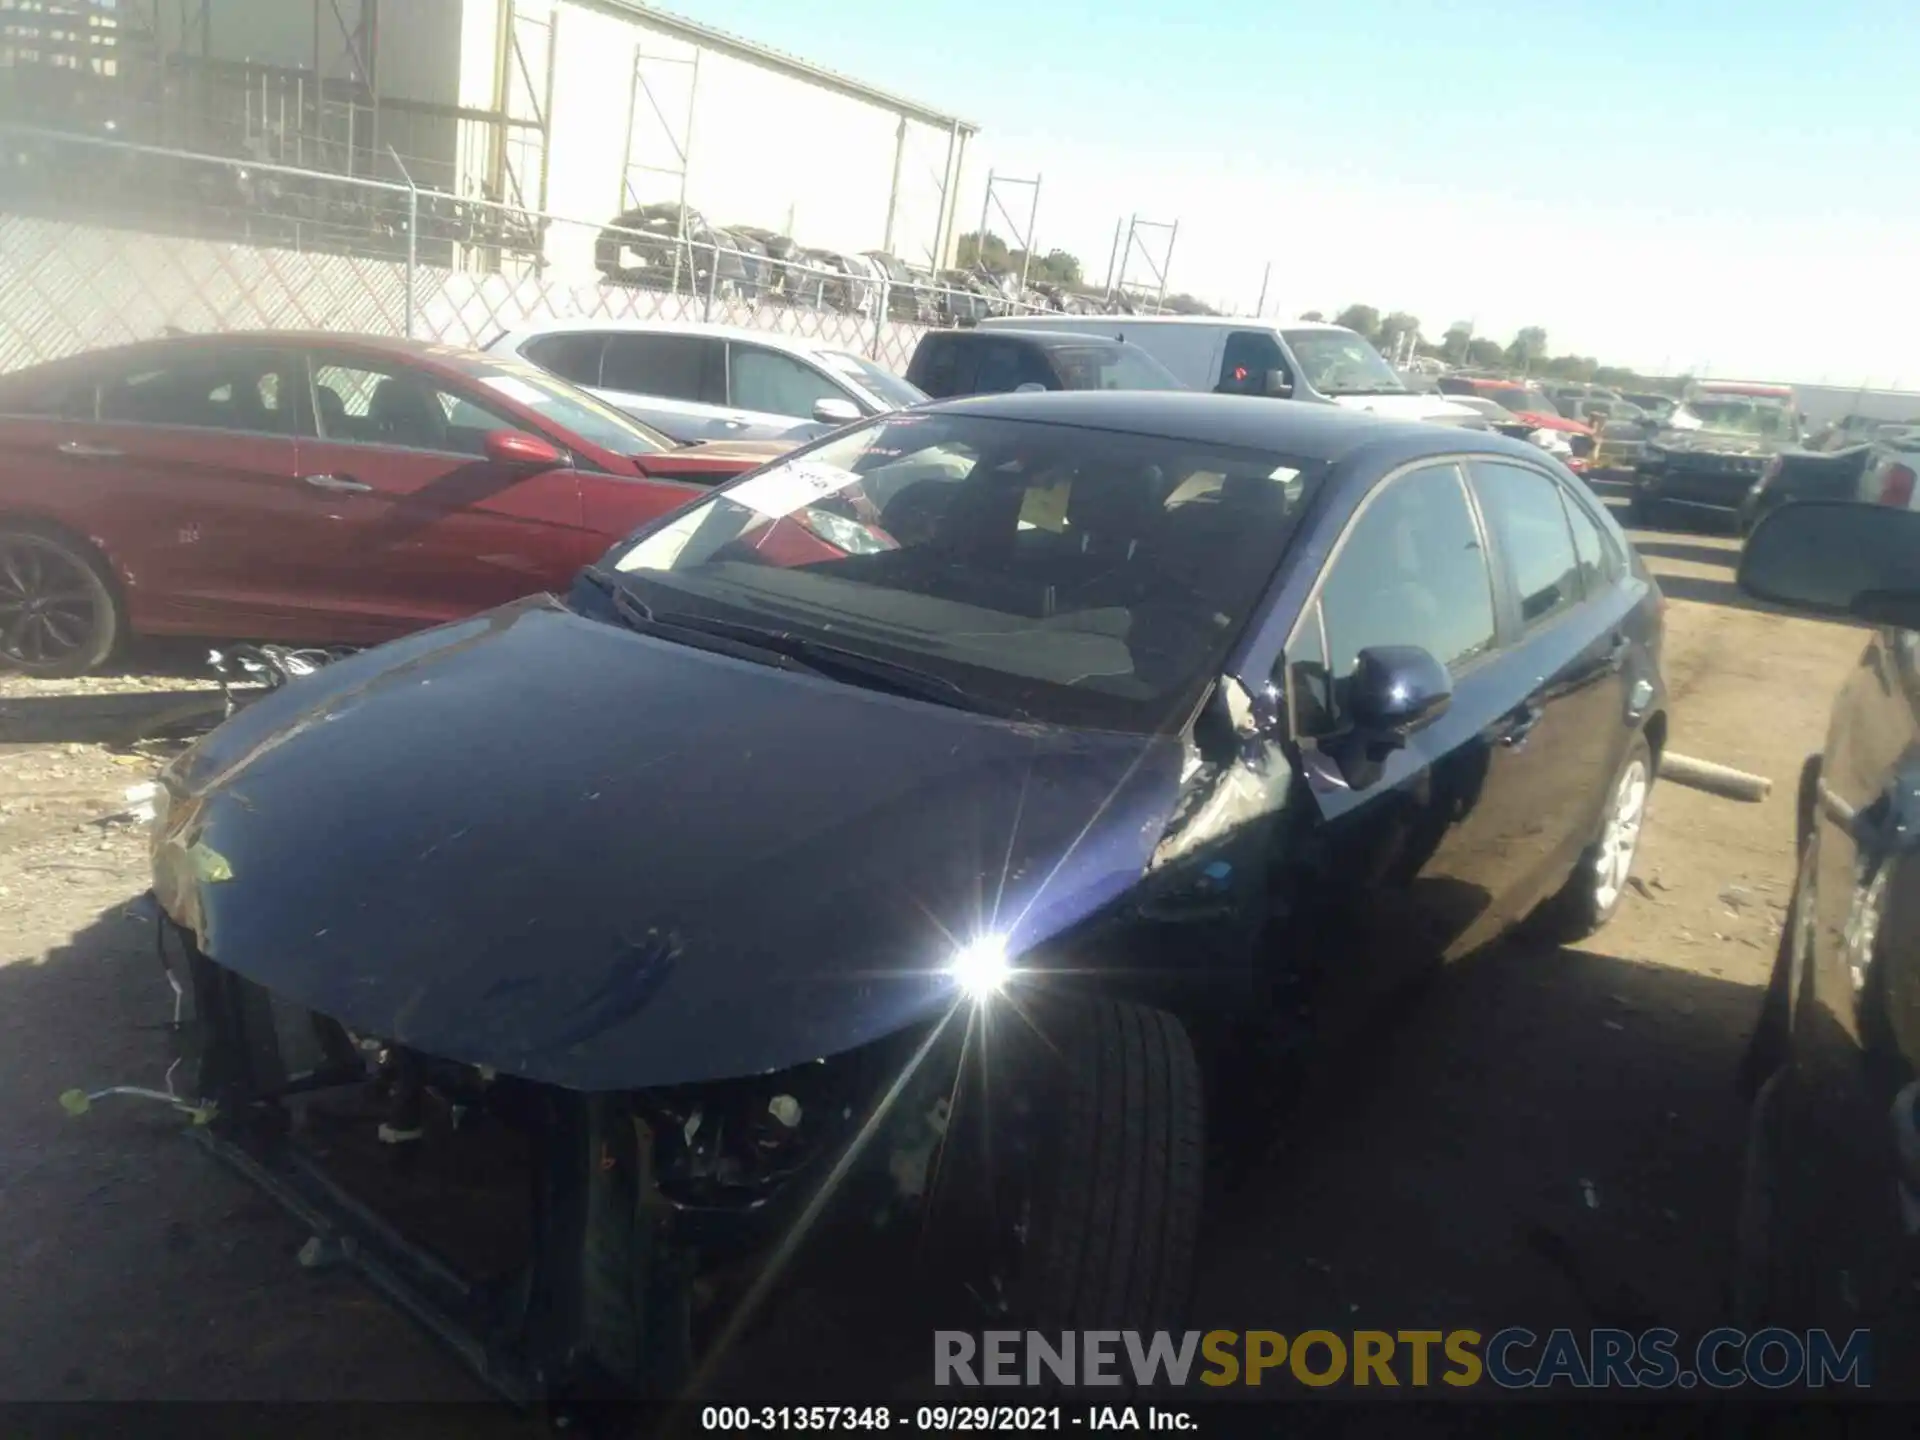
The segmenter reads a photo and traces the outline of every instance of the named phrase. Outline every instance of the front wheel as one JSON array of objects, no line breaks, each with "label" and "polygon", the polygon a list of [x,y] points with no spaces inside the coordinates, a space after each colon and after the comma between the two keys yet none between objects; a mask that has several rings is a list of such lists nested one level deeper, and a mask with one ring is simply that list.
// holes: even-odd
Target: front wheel
[{"label": "front wheel", "polygon": [[1190,1040],[1178,1020],[1163,1011],[1117,999],[1041,999],[992,1014],[982,1052],[970,1055],[960,1109],[943,1154],[933,1224],[961,1241],[971,1273],[965,1286],[995,1320],[1049,1332],[1098,1328],[1146,1331],[1180,1328],[1190,1287],[1198,1236],[1204,1157],[1202,1077]]},{"label": "front wheel", "polygon": [[1630,499],[1627,506],[1627,518],[1630,525],[1635,528],[1646,529],[1658,528],[1661,515],[1661,508],[1658,501],[1637,492]]}]

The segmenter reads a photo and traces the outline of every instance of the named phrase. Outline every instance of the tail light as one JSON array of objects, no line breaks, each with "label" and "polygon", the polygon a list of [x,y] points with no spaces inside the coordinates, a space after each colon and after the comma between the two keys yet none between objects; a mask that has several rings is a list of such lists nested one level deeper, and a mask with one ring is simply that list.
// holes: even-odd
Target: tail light
[{"label": "tail light", "polygon": [[1882,481],[1879,503],[1898,508],[1907,508],[1912,500],[1916,479],[1915,470],[1903,464],[1895,464],[1888,467]]}]

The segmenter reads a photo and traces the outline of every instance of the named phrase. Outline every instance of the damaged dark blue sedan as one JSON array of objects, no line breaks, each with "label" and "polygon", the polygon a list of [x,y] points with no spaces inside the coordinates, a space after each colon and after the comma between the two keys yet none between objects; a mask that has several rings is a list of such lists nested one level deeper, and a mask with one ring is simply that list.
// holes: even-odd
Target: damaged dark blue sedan
[{"label": "damaged dark blue sedan", "polygon": [[[205,1139],[517,1398],[614,1387],[673,1391],[822,1215],[943,1235],[936,1252],[998,1323],[1054,1329],[1177,1327],[1197,1244],[1205,1103],[1236,1056],[1304,1052],[1351,1033],[1389,991],[1541,912],[1568,935],[1595,929],[1620,905],[1666,728],[1659,593],[1602,505],[1554,460],[1520,441],[1321,408],[1198,394],[1046,393],[942,403],[846,428],[645,528],[583,573],[565,601],[544,595],[344,659],[245,708],[168,769],[154,834],[155,889],[191,999]],[[434,1189],[419,1178],[441,1161],[460,1179]],[[451,1194],[481,1214],[454,1224]]]}]

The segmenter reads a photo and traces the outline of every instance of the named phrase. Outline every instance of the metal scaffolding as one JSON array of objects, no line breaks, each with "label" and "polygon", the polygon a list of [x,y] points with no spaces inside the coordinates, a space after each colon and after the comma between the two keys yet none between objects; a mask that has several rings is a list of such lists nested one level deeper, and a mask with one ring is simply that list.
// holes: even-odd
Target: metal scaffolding
[{"label": "metal scaffolding", "polygon": [[[677,202],[684,218],[690,167],[701,52],[696,48],[688,55],[665,55],[649,51],[645,41],[636,43],[633,53],[619,210],[623,212],[647,203],[637,177],[658,176],[674,181]],[[683,72],[687,78],[684,116],[677,126],[668,113],[671,96],[663,103],[659,82],[664,76]],[[636,146],[646,113],[652,115],[663,144],[656,160],[653,145]]]},{"label": "metal scaffolding", "polygon": [[[1157,313],[1164,305],[1171,260],[1178,234],[1179,221],[1164,222],[1143,220],[1136,214],[1126,223],[1124,249],[1118,242],[1120,232],[1116,229],[1117,270],[1111,263],[1105,297],[1110,301],[1116,295],[1150,297]],[[1136,285],[1127,278],[1136,258],[1143,264],[1151,277],[1150,282]],[[1166,232],[1164,245],[1157,260],[1143,232]]]},{"label": "metal scaffolding", "polygon": [[[984,260],[985,242],[992,213],[997,210],[1018,245],[1022,255],[1019,273],[1020,284],[1024,288],[1027,284],[1033,252],[1041,178],[1019,179],[1001,176],[990,170],[987,181],[976,247],[976,262]],[[1024,228],[1015,220],[998,193],[998,187],[1028,188],[1029,192],[1028,217]]]}]

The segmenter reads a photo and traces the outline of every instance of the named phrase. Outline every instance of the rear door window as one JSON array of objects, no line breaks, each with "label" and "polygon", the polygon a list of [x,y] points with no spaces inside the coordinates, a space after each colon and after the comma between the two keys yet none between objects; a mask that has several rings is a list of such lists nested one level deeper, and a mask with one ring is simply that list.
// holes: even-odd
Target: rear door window
[{"label": "rear door window", "polygon": [[1476,485],[1484,512],[1513,583],[1522,630],[1543,627],[1582,599],[1581,568],[1559,486],[1546,475],[1522,466],[1484,461],[1475,463]]},{"label": "rear door window", "polygon": [[528,360],[564,380],[583,386],[598,386],[601,382],[601,361],[606,338],[601,332],[549,334],[530,340],[521,347],[521,352]]},{"label": "rear door window", "polygon": [[1591,597],[1620,582],[1626,575],[1626,560],[1618,547],[1580,501],[1562,487],[1556,487],[1561,489],[1561,498],[1569,520],[1580,570],[1584,594]]},{"label": "rear door window", "polygon": [[286,352],[252,349],[221,350],[207,349],[137,362],[106,376],[99,390],[99,418],[105,422],[183,427],[255,434],[290,435],[297,433],[295,358]]},{"label": "rear door window", "polygon": [[626,393],[717,405],[725,405],[725,342],[696,335],[657,333],[616,333],[608,335],[601,366],[601,387]]},{"label": "rear door window", "polygon": [[58,380],[19,384],[0,389],[0,414],[59,419],[92,421],[96,415],[98,385],[91,376],[82,377],[70,375]]}]

